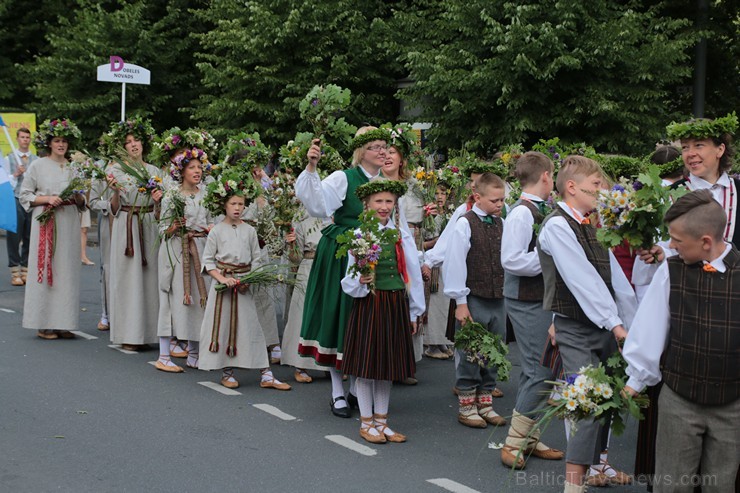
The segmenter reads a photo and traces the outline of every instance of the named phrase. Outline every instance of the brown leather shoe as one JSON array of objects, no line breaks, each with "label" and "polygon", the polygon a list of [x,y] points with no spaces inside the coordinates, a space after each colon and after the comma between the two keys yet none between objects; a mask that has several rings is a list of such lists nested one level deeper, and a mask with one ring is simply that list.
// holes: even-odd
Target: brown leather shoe
[{"label": "brown leather shoe", "polygon": [[607,475],[602,473],[599,473],[595,475],[590,475],[586,480],[586,484],[591,487],[607,487],[610,483],[609,479],[610,479]]},{"label": "brown leather shoe", "polygon": [[278,390],[286,391],[291,390],[291,386],[287,383],[281,382],[274,378],[274,376],[269,380],[260,380],[260,388],[272,388]]},{"label": "brown leather shoe", "polygon": [[500,398],[504,396],[504,394],[500,389],[496,388],[494,388],[491,393],[493,398]]},{"label": "brown leather shoe", "polygon": [[230,381],[229,378],[233,378],[233,376],[229,376],[231,377],[225,377],[220,380],[220,384],[225,387],[231,389],[235,389],[239,387],[239,383],[234,377],[234,381]]},{"label": "brown leather shoe", "polygon": [[179,345],[175,344],[173,348],[171,344],[170,352],[170,356],[176,358],[185,358],[188,356],[188,352],[180,347]]},{"label": "brown leather shoe", "polygon": [[23,278],[19,275],[15,275],[15,273],[11,278],[11,285],[14,286],[24,286],[25,284],[22,279]]},{"label": "brown leather shoe", "polygon": [[296,382],[303,383],[310,383],[313,381],[312,377],[302,370],[296,370],[294,373],[294,378]]},{"label": "brown leather shoe", "polygon": [[177,365],[167,365],[159,360],[157,360],[154,365],[156,369],[165,372],[176,373],[180,373],[185,372],[183,368]]},{"label": "brown leather shoe", "polygon": [[486,428],[487,426],[486,420],[485,420],[480,416],[477,413],[468,415],[458,414],[458,422],[466,426],[474,428]]},{"label": "brown leather shoe", "polygon": [[506,419],[500,416],[495,414],[494,415],[492,410],[491,412],[485,414],[481,416],[486,422],[494,426],[505,426],[507,423]]},{"label": "brown leather shoe", "polygon": [[369,431],[361,427],[360,432],[360,436],[364,439],[370,443],[377,444],[382,444],[387,442],[385,435],[381,434],[375,435],[371,434]]},{"label": "brown leather shoe", "polygon": [[509,445],[504,445],[501,451],[501,461],[506,467],[520,470],[525,468],[525,461],[526,451],[519,452],[519,448]]},{"label": "brown leather shoe", "polygon": [[563,451],[554,448],[550,448],[539,450],[535,447],[525,450],[525,454],[530,454],[541,459],[548,460],[559,460],[563,459],[565,455]]},{"label": "brown leather shoe", "polygon": [[57,339],[59,338],[58,334],[52,331],[48,330],[39,330],[36,335],[40,338],[47,340],[52,340]]},{"label": "brown leather shoe", "polygon": [[66,339],[75,339],[76,335],[73,333],[69,331],[58,331],[57,334],[59,338]]},{"label": "brown leather shoe", "polygon": [[102,320],[100,321],[99,321],[97,325],[97,329],[100,331],[106,331],[110,330],[110,328],[109,324],[105,324]]}]

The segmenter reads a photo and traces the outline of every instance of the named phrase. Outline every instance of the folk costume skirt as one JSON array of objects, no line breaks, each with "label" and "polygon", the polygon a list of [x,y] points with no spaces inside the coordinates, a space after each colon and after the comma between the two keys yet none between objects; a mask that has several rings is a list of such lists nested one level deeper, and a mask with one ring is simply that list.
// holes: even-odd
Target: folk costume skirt
[{"label": "folk costume skirt", "polygon": [[371,294],[363,298],[354,299],[345,338],[345,347],[342,368],[344,373],[361,378],[380,380],[402,380],[415,374],[415,360],[412,339],[408,300],[405,290],[388,291],[376,290],[375,294]]},{"label": "folk costume skirt", "polygon": [[342,365],[345,331],[353,300],[341,290],[341,280],[345,275],[348,261],[347,257],[335,258],[338,247],[336,237],[350,228],[331,224],[323,229],[321,239],[318,244],[313,266],[310,272],[306,289],[298,353],[302,356],[312,357],[319,366],[342,369]]}]

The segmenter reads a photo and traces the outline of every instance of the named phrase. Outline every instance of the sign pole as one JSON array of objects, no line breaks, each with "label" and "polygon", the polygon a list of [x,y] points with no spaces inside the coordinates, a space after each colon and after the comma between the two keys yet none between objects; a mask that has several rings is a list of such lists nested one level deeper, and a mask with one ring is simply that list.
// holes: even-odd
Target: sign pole
[{"label": "sign pole", "polygon": [[125,121],[125,115],[126,95],[126,82],[122,83],[122,89],[121,110],[121,120],[119,121]]}]

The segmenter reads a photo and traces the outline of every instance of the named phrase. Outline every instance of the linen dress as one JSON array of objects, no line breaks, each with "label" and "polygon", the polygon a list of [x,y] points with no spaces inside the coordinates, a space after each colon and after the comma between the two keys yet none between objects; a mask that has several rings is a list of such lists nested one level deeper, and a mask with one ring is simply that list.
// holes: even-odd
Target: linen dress
[{"label": "linen dress", "polygon": [[[160,301],[157,333],[158,337],[173,336],[180,340],[198,341],[205,308],[201,306],[197,280],[198,276],[204,280],[207,293],[212,277],[201,270],[197,272],[193,265],[195,260],[191,254],[189,270],[192,304],[187,305],[183,303],[185,296],[184,275],[182,253],[182,237],[178,234],[166,239],[164,235],[174,217],[171,207],[171,200],[166,194],[162,204],[162,217],[166,219],[160,222],[160,231],[162,238],[159,250],[159,279]],[[197,193],[192,196],[184,194],[186,227],[188,231],[206,232],[213,223],[211,216],[202,204],[205,193],[205,187],[201,185]],[[206,236],[193,238],[198,251],[198,263],[205,248]]]},{"label": "linen dress", "polygon": [[[159,303],[158,296],[158,254],[159,233],[154,211],[142,214],[134,218],[132,227],[133,257],[125,256],[128,213],[121,208],[114,216],[111,238],[110,267],[110,341],[115,344],[153,344],[158,342],[157,329]],[[118,165],[114,165],[110,170],[121,187],[120,196],[120,206],[146,207],[155,205],[150,193],[139,193],[133,179],[122,171]],[[147,171],[154,176],[160,176],[160,170],[154,166],[146,164]],[[144,234],[144,247],[142,252],[138,223],[139,219],[142,223]],[[142,266],[142,255],[146,255],[147,265]]]},{"label": "linen dress", "polygon": [[[281,348],[282,352],[280,364],[303,369],[324,369],[315,363],[315,359],[308,357],[301,357],[298,352],[298,347],[300,336],[306,287],[308,279],[314,260],[302,257],[297,272],[297,282],[292,293],[288,315],[288,319],[284,330]],[[292,224],[296,235],[296,248],[301,256],[306,252],[315,252],[322,235],[321,230],[332,222],[327,218],[313,218],[306,213],[303,219]]]},{"label": "linen dress", "polygon": [[[447,324],[449,305],[449,299],[444,296],[444,287],[442,277],[440,271],[440,267],[433,268],[433,278],[436,278],[438,285],[437,289],[434,293],[429,289],[431,281],[425,283],[425,294],[427,306],[427,320],[423,330],[423,345],[452,345],[452,343],[445,335]],[[435,216],[435,231],[428,233],[426,240],[430,240],[440,236],[443,226],[446,221],[441,215]]]},{"label": "linen dress", "polygon": [[43,276],[40,283],[38,278],[39,256],[40,222],[35,219],[46,207],[30,205],[39,196],[59,195],[67,186],[72,178],[72,171],[65,165],[61,165],[49,158],[42,158],[32,162],[26,172],[20,191],[19,201],[25,210],[32,212],[30,242],[30,250],[28,264],[28,279],[25,289],[24,308],[22,324],[24,328],[36,330],[77,330],[79,317],[81,253],[80,234],[80,216],[78,208],[73,205],[62,206],[57,208],[54,215],[54,250],[51,262],[52,270],[52,286],[48,285],[47,269],[43,268]]},{"label": "linen dress", "polygon": [[[216,282],[211,282],[207,304],[200,332],[201,347],[198,367],[202,370],[211,370],[231,367],[248,368],[267,368],[269,364],[266,348],[265,337],[259,323],[251,286],[247,292],[238,294],[238,321],[236,337],[237,354],[232,357],[226,355],[229,335],[231,306],[231,290],[224,291],[218,338],[219,348],[216,353],[209,350],[216,309]],[[252,271],[260,267],[260,251],[255,229],[247,223],[234,226],[222,222],[213,227],[208,236],[202,258],[203,272],[217,269],[216,261],[232,264],[251,264]]]},{"label": "linen dress", "polygon": [[97,213],[98,229],[98,238],[100,258],[99,261],[101,277],[101,293],[102,313],[109,317],[110,311],[110,247],[113,218],[110,212],[110,199],[112,192],[107,186],[105,182],[99,180],[93,183],[90,198],[90,210]]}]

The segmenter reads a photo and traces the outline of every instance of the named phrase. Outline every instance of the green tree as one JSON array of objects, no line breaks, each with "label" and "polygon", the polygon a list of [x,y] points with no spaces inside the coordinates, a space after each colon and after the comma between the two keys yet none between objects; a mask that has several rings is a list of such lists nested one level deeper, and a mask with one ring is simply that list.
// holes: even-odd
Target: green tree
[{"label": "green tree", "polygon": [[[477,0],[466,2],[443,0],[434,6],[442,11],[427,29],[436,35],[431,42],[417,43],[403,57],[415,83],[401,94],[422,109],[421,119],[435,123],[433,135],[441,146],[457,147],[466,142],[480,152],[512,142],[531,143],[541,137],[558,136],[565,141],[584,141],[602,149],[627,151],[641,149],[661,137],[665,125],[675,114],[670,111],[671,89],[691,75],[688,48],[693,45],[696,35],[688,29],[689,21],[663,15],[662,4],[645,7],[638,1],[619,2],[596,0],[589,2]],[[401,25],[411,14],[405,13],[398,16]]]},{"label": "green tree", "polygon": [[127,84],[126,114],[138,113],[152,117],[158,130],[177,125],[186,126],[191,123],[190,115],[182,110],[191,106],[200,89],[199,74],[191,61],[196,42],[192,34],[205,27],[188,11],[192,6],[197,7],[197,2],[178,0],[167,2],[155,2],[118,0],[103,3],[86,0],[78,0],[74,15],[59,18],[59,27],[46,33],[48,52],[37,57],[35,63],[24,66],[23,74],[26,79],[34,81],[31,87],[35,100],[30,106],[43,118],[60,115],[70,117],[80,125],[86,145],[92,145],[111,122],[120,119],[121,85],[96,81],[96,66],[107,63],[110,55],[117,55],[128,61],[149,69],[152,75],[150,86]]},{"label": "green tree", "polygon": [[403,72],[401,64],[382,45],[383,20],[389,16],[389,9],[385,2],[378,0],[359,2],[340,0],[330,2],[315,0],[255,0],[238,3],[227,0],[214,0],[200,16],[204,21],[215,26],[212,30],[199,36],[201,44],[198,66],[201,70],[204,91],[194,111],[199,121],[220,136],[243,130],[258,131],[266,142],[281,144],[294,136],[297,130],[308,130],[308,126],[299,120],[298,103],[315,84],[335,84],[352,90],[352,101],[346,120],[358,125],[367,122],[375,124],[394,119],[397,113],[396,80]]}]

